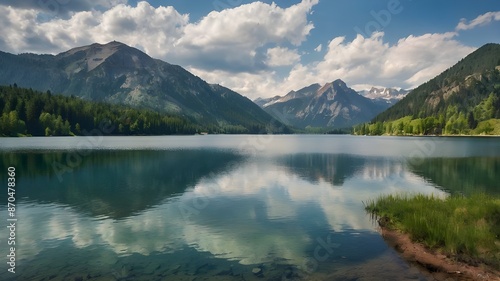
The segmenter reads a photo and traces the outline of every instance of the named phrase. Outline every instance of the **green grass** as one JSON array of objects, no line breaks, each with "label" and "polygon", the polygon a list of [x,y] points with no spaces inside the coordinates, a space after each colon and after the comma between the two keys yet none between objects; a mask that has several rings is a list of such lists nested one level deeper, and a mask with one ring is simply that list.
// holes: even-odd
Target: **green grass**
[{"label": "green grass", "polygon": [[388,227],[408,233],[414,241],[421,242],[432,249],[439,249],[458,258],[476,262],[481,262],[491,265],[496,268],[500,268],[500,199],[484,194],[475,194],[467,197],[461,196],[451,196],[444,199],[425,195],[387,195],[364,203],[367,211],[378,217],[386,217],[390,220]]}]

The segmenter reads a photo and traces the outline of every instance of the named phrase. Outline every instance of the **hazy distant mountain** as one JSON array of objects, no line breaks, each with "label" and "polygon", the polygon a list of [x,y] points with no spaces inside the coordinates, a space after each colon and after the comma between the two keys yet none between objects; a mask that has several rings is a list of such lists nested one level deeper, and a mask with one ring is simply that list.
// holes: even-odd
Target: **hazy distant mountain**
[{"label": "hazy distant mountain", "polygon": [[77,96],[88,100],[103,101],[153,109],[155,110],[189,117],[197,122],[219,126],[241,126],[254,129],[271,123],[274,119],[250,100],[228,89],[218,85],[211,85],[182,68],[148,56],[139,50],[118,42],[111,42],[105,45],[97,44],[75,48],[57,55],[46,55],[26,54],[14,55],[0,51],[0,84],[8,85],[16,83],[19,87],[31,88],[42,91],[49,90],[53,93]]},{"label": "hazy distant mountain", "polygon": [[409,90],[390,88],[373,87],[369,90],[365,90],[357,92],[361,95],[370,99],[382,102],[388,103],[392,105],[396,103],[405,97],[409,92]]},{"label": "hazy distant mountain", "polygon": [[280,96],[274,96],[276,97],[266,98],[260,98],[260,97],[254,100],[254,104],[255,102],[258,106],[263,107],[280,99],[282,97]]},{"label": "hazy distant mountain", "polygon": [[381,104],[360,95],[355,91],[347,86],[342,80],[334,80],[336,81],[324,85],[314,84],[297,91],[292,91],[283,97],[275,97],[268,99],[259,99],[254,101],[283,123],[300,128],[304,128],[308,126],[315,127],[344,128],[352,126],[356,124],[368,121],[391,105],[387,104]]}]

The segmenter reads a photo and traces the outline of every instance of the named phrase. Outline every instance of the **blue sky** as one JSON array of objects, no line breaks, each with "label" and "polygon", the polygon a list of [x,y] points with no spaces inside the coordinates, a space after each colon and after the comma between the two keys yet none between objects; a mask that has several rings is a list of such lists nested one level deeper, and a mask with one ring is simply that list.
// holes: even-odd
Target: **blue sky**
[{"label": "blue sky", "polygon": [[[496,0],[481,0],[473,2],[469,0],[446,1],[426,0],[400,0],[399,3],[403,10],[400,14],[391,17],[391,22],[384,29],[388,39],[394,43],[398,39],[412,34],[417,35],[432,32],[443,32],[452,31],[462,18],[473,19],[480,15],[491,11],[500,10],[500,3]],[[359,27],[364,31],[367,23],[375,20],[370,11],[378,12],[386,9],[390,1],[368,0],[322,0],[314,8],[313,13],[309,18],[315,25],[315,29],[311,33],[310,39],[306,42],[305,47],[309,47],[327,42],[333,36],[341,36],[345,35],[349,38],[353,38],[357,35],[353,27]],[[175,6],[180,13],[188,13],[193,21],[199,20],[213,10],[221,11],[220,7],[232,7],[231,3],[246,4],[256,1],[232,0],[211,1],[189,0],[158,0],[149,2],[154,6],[165,5]],[[500,24],[492,24],[478,30],[462,34],[462,41],[474,46],[479,47],[485,43],[500,42]],[[287,7],[302,2],[297,0],[289,1],[285,0],[271,1],[260,1],[268,4],[275,3],[282,7]],[[129,1],[129,3],[137,3],[137,1]],[[219,4],[224,2],[227,6]]]},{"label": "blue sky", "polygon": [[341,78],[357,90],[378,86],[412,88],[430,79],[485,43],[500,43],[500,6],[497,0],[468,1],[394,0],[293,0],[261,1],[239,0],[158,0],[142,1],[128,0],[54,0],[42,2],[35,0],[20,1],[6,0],[0,3],[0,23],[3,27],[0,50],[16,53],[27,52],[56,54],[71,48],[96,42],[101,43],[117,40],[143,50],[151,56],[180,65],[211,83],[218,83],[231,88],[250,98],[282,95],[313,83],[325,83]]}]

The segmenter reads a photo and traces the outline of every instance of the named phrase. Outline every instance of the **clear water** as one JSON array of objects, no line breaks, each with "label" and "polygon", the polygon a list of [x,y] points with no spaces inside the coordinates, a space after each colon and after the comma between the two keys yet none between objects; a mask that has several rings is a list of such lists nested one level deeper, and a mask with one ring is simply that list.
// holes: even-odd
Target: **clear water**
[{"label": "clear water", "polygon": [[[2,239],[0,250],[5,261],[0,264],[0,280],[426,280],[426,275],[401,259],[380,237],[376,225],[363,209],[363,202],[383,194],[403,192],[431,193],[441,196],[451,193],[467,194],[476,190],[500,195],[500,138],[407,138],[297,135],[292,136],[81,137],[65,138],[0,138],[0,165],[3,180],[9,166],[15,166],[17,183],[16,274],[7,273],[6,254],[8,250],[6,240]],[[2,192],[0,209],[5,224],[7,217],[7,194]],[[0,230],[1,238],[9,235],[5,226]]]}]

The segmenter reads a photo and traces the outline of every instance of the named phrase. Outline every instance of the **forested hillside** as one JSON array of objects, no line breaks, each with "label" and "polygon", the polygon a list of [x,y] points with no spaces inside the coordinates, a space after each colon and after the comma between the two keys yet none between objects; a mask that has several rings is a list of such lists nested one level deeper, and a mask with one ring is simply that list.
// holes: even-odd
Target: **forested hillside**
[{"label": "forested hillside", "polygon": [[20,87],[55,93],[67,96],[75,96],[88,101],[103,102],[147,109],[165,114],[187,118],[196,124],[206,127],[213,127],[222,132],[255,133],[264,132],[270,123],[278,127],[283,126],[250,100],[231,90],[219,85],[210,84],[181,67],[151,57],[139,50],[119,42],[114,41],[106,44],[94,44],[75,48],[56,55],[21,54],[17,55],[0,51],[0,85],[9,85],[17,83]]},{"label": "forested hillside", "polygon": [[240,126],[203,126],[196,124],[187,118],[160,113],[150,110],[133,108],[121,105],[86,101],[79,98],[57,95],[53,95],[48,91],[44,93],[14,86],[0,86],[0,136],[21,136],[25,135],[40,136],[53,136],[86,135],[96,129],[106,135],[159,135],[182,134],[192,134],[204,132],[215,133],[261,133],[266,129],[257,125],[250,129]]},{"label": "forested hillside", "polygon": [[500,93],[500,44],[487,44],[463,59],[458,63],[430,81],[419,86],[398,103],[374,118],[370,124],[362,124],[354,128],[354,134],[366,134],[379,135],[383,134],[398,135],[412,134],[416,135],[443,134],[500,134]]}]

